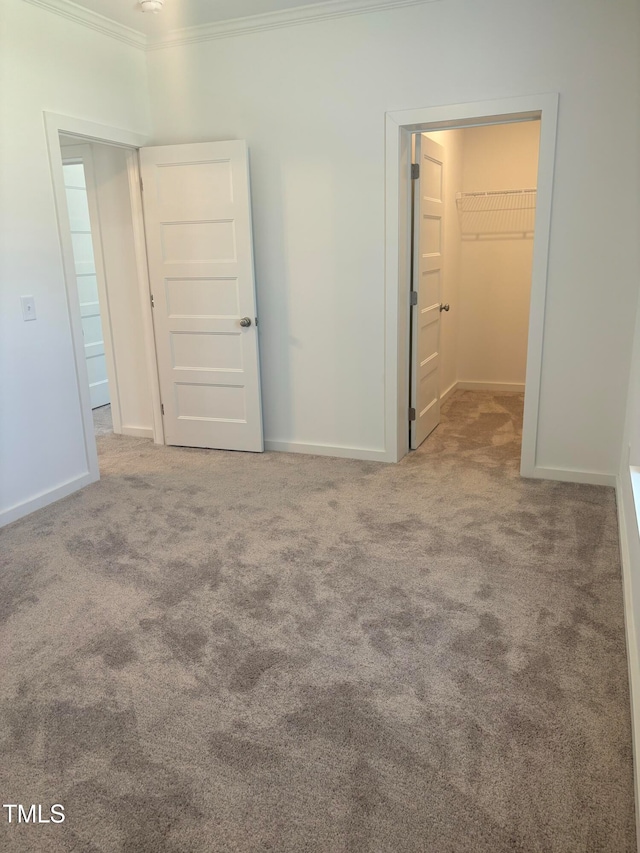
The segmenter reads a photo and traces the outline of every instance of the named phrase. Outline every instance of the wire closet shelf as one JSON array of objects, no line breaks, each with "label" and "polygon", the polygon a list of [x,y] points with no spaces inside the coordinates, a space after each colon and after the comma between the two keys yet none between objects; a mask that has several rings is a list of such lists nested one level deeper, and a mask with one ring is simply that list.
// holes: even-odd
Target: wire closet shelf
[{"label": "wire closet shelf", "polygon": [[533,237],[535,221],[536,198],[537,192],[535,188],[477,192],[461,192],[456,194],[456,204],[460,220],[462,239],[524,239]]}]

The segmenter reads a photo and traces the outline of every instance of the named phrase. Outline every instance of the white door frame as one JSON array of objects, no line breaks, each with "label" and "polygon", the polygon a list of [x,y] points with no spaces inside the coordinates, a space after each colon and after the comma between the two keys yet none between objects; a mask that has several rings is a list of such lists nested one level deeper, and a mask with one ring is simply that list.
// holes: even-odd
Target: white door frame
[{"label": "white door frame", "polygon": [[90,141],[116,145],[127,149],[127,165],[133,223],[133,231],[142,314],[142,329],[152,403],[154,442],[164,444],[160,397],[147,266],[137,150],[149,142],[145,135],[122,129],[45,111],[44,118],[59,235],[60,240],[68,310],[74,355],[79,403],[82,413],[85,451],[89,477],[88,482],[99,480],[99,471],[82,330],[81,316],[67,206],[59,134],[68,134]]},{"label": "white door frame", "polygon": [[448,105],[386,113],[385,200],[385,460],[396,463],[409,452],[408,410],[409,402],[409,281],[411,236],[410,189],[411,138],[413,133],[537,119],[541,119],[538,180],[526,376],[523,434],[520,473],[526,477],[549,476],[536,465],[536,455],[551,214],[559,97],[556,92],[466,104]]}]

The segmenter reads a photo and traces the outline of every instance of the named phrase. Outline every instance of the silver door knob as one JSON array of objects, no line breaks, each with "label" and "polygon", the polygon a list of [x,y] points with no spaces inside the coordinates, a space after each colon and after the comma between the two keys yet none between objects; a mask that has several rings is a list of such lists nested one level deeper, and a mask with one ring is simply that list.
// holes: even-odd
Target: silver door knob
[{"label": "silver door knob", "polygon": [[441,312],[444,311],[448,312],[450,310],[450,306],[447,302],[447,304],[441,304],[440,306],[440,310]]},{"label": "silver door knob", "polygon": [[240,320],[240,326],[243,327],[249,327],[252,325],[252,321],[249,317],[245,317]]}]

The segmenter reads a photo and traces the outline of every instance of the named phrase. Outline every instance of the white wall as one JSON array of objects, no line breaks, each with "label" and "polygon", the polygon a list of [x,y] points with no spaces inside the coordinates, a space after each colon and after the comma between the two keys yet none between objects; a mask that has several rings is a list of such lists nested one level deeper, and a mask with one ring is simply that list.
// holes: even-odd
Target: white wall
[{"label": "white wall", "polygon": [[142,330],[143,324],[134,240],[126,150],[114,146],[92,143],[92,149],[104,260],[109,313],[116,373],[116,381],[122,433],[153,438],[153,421],[150,382],[147,372],[147,361]]},{"label": "white wall", "polygon": [[638,15],[636,0],[565,0],[482,0],[449,0],[153,51],[149,54],[150,90],[157,143],[246,137],[251,153],[266,439],[365,448],[383,448],[384,262],[384,111],[554,91],[561,93],[541,389],[537,465],[550,468],[612,474],[618,469],[637,284],[637,265],[633,248],[638,230],[638,209],[628,187],[636,184],[638,115],[636,91]]},{"label": "white wall", "polygon": [[[148,128],[145,57],[140,51],[20,0],[0,0],[0,70],[3,91],[0,101],[0,124],[4,130],[0,158],[1,239],[0,338],[0,522],[17,517],[57,490],[67,488],[87,470],[59,242],[42,110],[90,119],[104,124],[145,132]],[[34,295],[38,320],[26,323],[22,320],[19,297],[24,294]]]},{"label": "white wall", "polygon": [[460,229],[456,206],[456,194],[462,190],[464,130],[451,130],[426,133],[426,135],[445,148],[443,181],[444,213],[443,244],[445,262],[443,268],[441,302],[450,304],[450,311],[441,313],[440,340],[440,396],[444,396],[456,383],[458,378],[460,297],[459,288],[461,272],[461,246]]},{"label": "white wall", "polygon": [[[464,214],[464,229],[488,229],[476,239],[466,233],[462,235],[460,264],[458,380],[468,385],[512,385],[524,387],[525,379],[533,253],[533,235],[498,238],[489,230],[494,226],[502,229],[529,225],[522,214],[475,215]],[[538,153],[540,126],[539,121],[464,129],[462,192],[473,192],[533,188],[537,186]]]}]

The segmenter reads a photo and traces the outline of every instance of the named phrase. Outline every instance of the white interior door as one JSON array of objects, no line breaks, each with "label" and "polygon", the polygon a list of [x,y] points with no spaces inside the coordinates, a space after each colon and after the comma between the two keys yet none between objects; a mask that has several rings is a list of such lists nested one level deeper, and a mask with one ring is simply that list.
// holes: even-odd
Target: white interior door
[{"label": "white interior door", "polygon": [[103,330],[100,312],[97,277],[84,167],[81,162],[63,164],[65,187],[69,216],[75,268],[79,297],[90,390],[91,406],[95,408],[108,404],[110,400]]},{"label": "white interior door", "polygon": [[144,214],[157,355],[166,444],[262,452],[263,440],[247,145],[244,141],[229,141],[140,148]]},{"label": "white interior door", "polygon": [[414,183],[414,215],[415,219],[413,273],[413,289],[416,294],[411,312],[412,349],[411,394],[411,406],[415,411],[415,417],[410,423],[411,448],[416,449],[435,428],[440,421],[440,396],[439,363],[441,299],[443,267],[444,199],[444,148],[424,134],[416,134],[415,162],[419,165],[419,174]]}]

